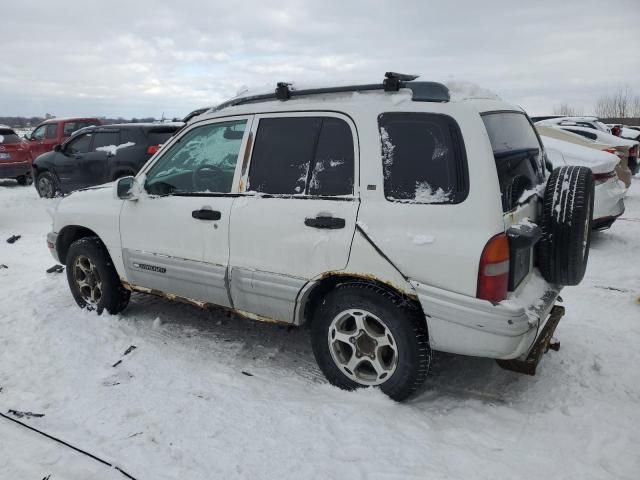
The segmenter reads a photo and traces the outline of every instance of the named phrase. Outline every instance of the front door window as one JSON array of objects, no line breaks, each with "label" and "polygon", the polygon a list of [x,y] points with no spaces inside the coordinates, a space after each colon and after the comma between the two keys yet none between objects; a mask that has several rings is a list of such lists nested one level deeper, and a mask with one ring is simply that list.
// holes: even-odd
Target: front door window
[{"label": "front door window", "polygon": [[205,125],[192,129],[176,142],[149,170],[145,187],[150,194],[161,195],[192,193],[231,193],[235,171],[247,121],[238,120],[228,122]]}]

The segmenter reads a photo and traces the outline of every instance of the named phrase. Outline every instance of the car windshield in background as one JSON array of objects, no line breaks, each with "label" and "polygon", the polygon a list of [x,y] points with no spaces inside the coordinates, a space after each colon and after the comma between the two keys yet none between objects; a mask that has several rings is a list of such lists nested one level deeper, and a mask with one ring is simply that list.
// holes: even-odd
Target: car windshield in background
[{"label": "car windshield in background", "polygon": [[540,156],[541,149],[540,144],[532,126],[524,114],[516,112],[496,112],[482,115],[482,118],[488,133],[492,147],[498,173],[504,212],[509,211],[517,206],[518,201],[524,192],[533,188],[544,181],[544,173]]},{"label": "car windshield in background", "polygon": [[20,143],[20,140],[21,141],[19,137],[13,130],[9,129],[0,129],[0,144],[9,144]]}]

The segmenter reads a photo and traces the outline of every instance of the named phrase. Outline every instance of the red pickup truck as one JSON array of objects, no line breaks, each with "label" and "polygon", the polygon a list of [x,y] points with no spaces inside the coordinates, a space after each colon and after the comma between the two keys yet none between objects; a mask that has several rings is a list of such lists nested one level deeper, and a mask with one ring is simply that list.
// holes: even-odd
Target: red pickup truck
[{"label": "red pickup truck", "polygon": [[57,144],[61,144],[76,131],[84,127],[103,124],[98,118],[53,118],[44,121],[37,126],[31,134],[25,136],[29,143],[28,144],[32,159],[33,161],[38,156],[52,150]]}]

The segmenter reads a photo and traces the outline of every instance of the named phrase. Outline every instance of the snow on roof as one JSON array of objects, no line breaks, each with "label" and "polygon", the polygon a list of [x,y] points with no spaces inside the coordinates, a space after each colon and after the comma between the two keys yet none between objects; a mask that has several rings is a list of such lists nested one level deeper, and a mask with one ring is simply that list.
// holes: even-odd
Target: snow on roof
[{"label": "snow on roof", "polygon": [[449,89],[451,98],[451,101],[460,101],[470,99],[479,99],[502,100],[497,94],[472,82],[463,80],[452,80],[445,83]]},{"label": "snow on roof", "polygon": [[545,152],[555,168],[565,165],[569,165],[584,166],[590,168],[595,174],[612,172],[620,160],[616,155],[606,152],[542,135],[541,139],[545,147]]}]

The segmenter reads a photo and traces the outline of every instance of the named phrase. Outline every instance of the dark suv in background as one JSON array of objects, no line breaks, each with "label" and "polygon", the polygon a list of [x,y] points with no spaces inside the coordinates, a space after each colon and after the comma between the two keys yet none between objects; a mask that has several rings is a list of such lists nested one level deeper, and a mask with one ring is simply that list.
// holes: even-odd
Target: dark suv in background
[{"label": "dark suv in background", "polygon": [[87,127],[77,132],[62,145],[57,145],[54,150],[39,156],[33,163],[33,176],[36,188],[41,197],[51,198],[59,193],[64,194],[78,189],[110,182],[124,176],[135,175],[147,161],[176,131],[182,127],[183,123],[145,124],[137,123]]}]

